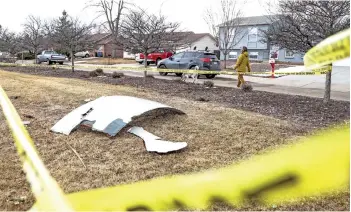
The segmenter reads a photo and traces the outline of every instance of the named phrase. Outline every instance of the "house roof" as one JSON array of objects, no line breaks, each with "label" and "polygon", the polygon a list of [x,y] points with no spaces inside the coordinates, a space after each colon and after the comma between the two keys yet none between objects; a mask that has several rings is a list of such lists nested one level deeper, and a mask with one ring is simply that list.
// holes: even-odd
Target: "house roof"
[{"label": "house roof", "polygon": [[187,39],[188,42],[191,43],[195,42],[206,36],[208,36],[215,41],[215,40],[211,34],[209,33],[192,33],[194,34],[189,34],[186,39]]},{"label": "house roof", "polygon": [[184,37],[181,42],[192,43],[196,42],[197,41],[206,36],[208,36],[215,41],[215,38],[209,33],[195,33],[191,31],[187,31],[185,32],[175,32],[173,35],[177,37],[177,36]]},{"label": "house roof", "polygon": [[108,38],[106,37],[110,36],[110,33],[98,33],[96,34],[91,34],[93,35],[89,36],[89,40],[91,40],[93,42],[98,42],[102,40]]},{"label": "house roof", "polygon": [[[275,15],[268,15],[264,16],[256,16],[246,17],[242,17],[235,19],[234,19],[229,22],[233,22],[234,25],[241,26],[259,25],[265,25],[270,24],[274,21],[271,19],[273,19],[277,16]],[[225,25],[225,22],[218,26],[221,27]]]}]

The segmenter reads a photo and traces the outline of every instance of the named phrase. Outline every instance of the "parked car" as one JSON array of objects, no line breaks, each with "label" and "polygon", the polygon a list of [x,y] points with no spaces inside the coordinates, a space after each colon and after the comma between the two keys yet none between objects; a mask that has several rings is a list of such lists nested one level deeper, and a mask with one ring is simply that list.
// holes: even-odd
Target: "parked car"
[{"label": "parked car", "polygon": [[73,55],[76,57],[86,58],[90,57],[90,55],[89,51],[81,51],[83,52],[78,52]]},{"label": "parked car", "polygon": [[4,57],[9,57],[12,55],[8,52],[0,52],[0,57],[6,58]]},{"label": "parked car", "polygon": [[[220,62],[217,57],[215,53],[213,53],[205,51],[186,51],[174,55],[166,59],[161,60],[158,64],[156,68],[165,69],[195,69],[196,66],[199,67],[199,70],[212,71],[220,71]],[[215,74],[206,74],[206,77],[210,79],[215,77],[217,75]],[[168,74],[167,72],[159,72],[161,73],[159,74],[164,76]],[[183,74],[181,73],[174,73],[178,76],[180,76]]]},{"label": "parked car", "polygon": [[61,54],[56,53],[55,51],[45,50],[46,51],[42,51],[41,54],[37,55],[37,61],[40,65],[41,62],[47,62],[49,65],[53,63],[58,63],[62,65],[66,59],[66,56]]},{"label": "parked car", "polygon": [[123,53],[123,59],[135,59],[136,57],[136,55],[132,53],[125,51]]},{"label": "parked car", "polygon": [[[151,63],[155,63],[156,65],[163,59],[165,59],[170,57],[174,54],[172,52],[164,50],[162,50],[148,54],[147,59],[148,66]],[[141,64],[144,62],[144,54],[140,53],[138,55],[137,53],[135,60]]]}]

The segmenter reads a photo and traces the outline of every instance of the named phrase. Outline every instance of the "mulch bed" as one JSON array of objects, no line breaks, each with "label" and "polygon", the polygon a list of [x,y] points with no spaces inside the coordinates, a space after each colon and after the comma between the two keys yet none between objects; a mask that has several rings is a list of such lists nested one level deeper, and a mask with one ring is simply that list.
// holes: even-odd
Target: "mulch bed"
[{"label": "mulch bed", "polygon": [[218,103],[227,107],[254,112],[278,118],[284,120],[288,120],[298,124],[306,130],[311,130],[315,128],[319,128],[350,120],[350,102],[337,101],[331,100],[328,104],[323,103],[322,99],[302,96],[279,94],[261,91],[244,92],[238,89],[221,87],[211,88],[206,88],[202,85],[186,83],[176,80],[167,80],[155,79],[151,77],[144,78],[123,76],[122,78],[112,78],[110,74],[105,74],[106,77],[89,77],[89,72],[83,71],[78,71],[72,72],[68,70],[60,69],[35,68],[31,67],[3,67],[2,70],[54,77],[75,78],[102,83],[118,85],[123,85],[153,90],[171,96],[175,96],[197,101],[212,102]]}]

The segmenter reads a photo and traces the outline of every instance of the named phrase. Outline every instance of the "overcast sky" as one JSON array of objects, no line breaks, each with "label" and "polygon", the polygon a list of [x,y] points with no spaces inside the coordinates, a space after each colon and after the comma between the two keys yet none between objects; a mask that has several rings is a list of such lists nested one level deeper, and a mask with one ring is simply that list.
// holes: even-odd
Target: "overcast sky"
[{"label": "overcast sky", "polygon": [[[25,21],[26,17],[31,14],[46,19],[50,19],[61,15],[62,11],[66,10],[69,15],[76,16],[89,23],[96,15],[96,9],[90,8],[84,9],[88,0],[6,0],[1,0],[0,15],[0,25],[8,28],[11,30],[18,32],[22,29],[22,25]],[[168,16],[168,20],[181,22],[183,29],[198,33],[209,32],[208,27],[203,18],[204,10],[209,7],[213,7],[221,1],[219,0],[131,0],[137,5],[143,8],[147,8],[151,12],[157,12],[161,9],[162,13]],[[257,16],[266,14],[265,9],[261,6],[265,5],[268,0],[246,0],[250,2],[243,6],[244,16]],[[241,2],[245,0],[236,0]]]}]

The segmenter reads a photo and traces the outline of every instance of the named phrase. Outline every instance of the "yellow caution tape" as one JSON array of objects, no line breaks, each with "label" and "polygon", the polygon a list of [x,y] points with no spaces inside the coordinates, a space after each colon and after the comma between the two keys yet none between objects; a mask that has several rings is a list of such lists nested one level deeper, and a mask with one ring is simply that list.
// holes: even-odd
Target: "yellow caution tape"
[{"label": "yellow caution tape", "polygon": [[[270,75],[274,74],[281,75],[317,75],[326,74],[327,72],[332,70],[332,66],[328,65],[317,69],[306,68],[302,71],[296,72],[284,72],[280,71],[270,72],[246,72],[244,73],[227,70],[217,71],[198,70],[190,69],[158,69],[154,68],[134,67],[126,67],[108,66],[92,65],[90,66],[78,65],[73,66],[78,70],[81,68],[89,69],[93,70],[98,68],[110,70],[129,71],[138,71],[142,72],[144,71],[158,73],[166,72],[167,73],[176,73],[195,74],[210,75],[208,74],[223,75],[236,75],[240,74],[247,75]],[[58,69],[58,68],[65,69],[71,69],[72,66],[68,65],[54,65],[50,66],[46,65],[28,64],[18,64],[0,63],[0,66],[16,67],[20,66],[21,67],[44,67]]]},{"label": "yellow caution tape", "polygon": [[322,66],[330,64],[335,61],[350,57],[350,36],[351,30],[347,29],[336,34],[324,40],[314,47],[307,52],[304,57],[304,61],[305,67],[312,68],[318,68]]},{"label": "yellow caution tape", "polygon": [[67,196],[75,210],[83,210],[87,211],[98,210],[111,210],[115,211],[124,210],[162,210],[185,209],[206,209],[219,200],[237,206],[253,201],[265,204],[274,204],[297,200],[302,197],[326,194],[333,191],[345,189],[349,182],[350,154],[350,132],[348,124],[301,140],[299,144],[287,146],[279,150],[255,157],[239,164],[216,170],[212,170],[202,173],[189,175],[164,177],[147,181],[107,188],[102,188],[70,194]]},{"label": "yellow caution tape", "polygon": [[38,155],[33,143],[18,114],[2,87],[0,85],[0,102],[5,117],[14,137],[17,150],[22,162],[24,171],[25,171],[27,179],[31,186],[32,191],[37,201],[36,206],[37,210],[54,211],[71,211],[71,208],[66,200],[62,191],[56,182],[51,176]]},{"label": "yellow caution tape", "polygon": [[[70,211],[71,207],[76,210],[166,210],[183,208],[206,209],[215,201],[224,201],[233,205],[240,205],[250,201],[258,201],[264,204],[276,203],[297,200],[301,197],[324,194],[345,188],[349,184],[350,156],[350,136],[349,124],[325,131],[324,133],[307,138],[297,145],[286,147],[262,156],[257,156],[248,161],[218,170],[213,170],[202,173],[185,176],[171,176],[133,184],[78,192],[64,197],[62,191],[46,169],[39,157],[32,142],[15,109],[2,88],[0,86],[0,103],[14,137],[16,146],[23,163],[23,167],[37,201],[32,210],[48,210]],[[306,54],[305,59],[307,69],[322,69],[330,67],[331,62],[349,56],[349,47],[343,46],[349,43],[349,29],[327,39]]]}]

